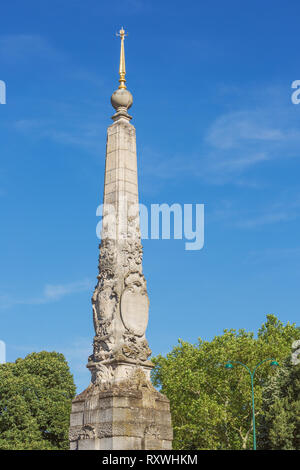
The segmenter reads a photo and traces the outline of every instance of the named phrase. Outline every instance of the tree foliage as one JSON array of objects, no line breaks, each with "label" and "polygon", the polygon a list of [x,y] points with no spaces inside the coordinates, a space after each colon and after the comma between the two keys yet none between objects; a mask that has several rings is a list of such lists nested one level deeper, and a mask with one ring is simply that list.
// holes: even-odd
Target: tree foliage
[{"label": "tree foliage", "polygon": [[[178,345],[165,357],[160,355],[153,359],[155,366],[152,375],[153,382],[170,400],[174,437],[173,448],[189,450],[198,449],[252,449],[252,418],[250,376],[242,366],[236,366],[230,372],[223,367],[227,360],[240,361],[248,366],[252,370],[257,363],[267,358],[273,358],[280,362],[289,355],[292,341],[300,337],[300,332],[294,325],[288,324],[284,326],[274,315],[268,315],[267,320],[259,330],[256,338],[253,333],[242,330],[224,330],[223,335],[214,337],[210,342],[199,339],[196,345],[180,340]],[[255,375],[255,396],[256,416],[260,417],[262,410],[262,389],[267,380],[274,372],[268,362],[259,367]]]},{"label": "tree foliage", "polygon": [[263,390],[262,413],[259,429],[258,440],[260,447],[264,449],[285,450],[300,450],[300,364],[296,365],[292,364],[290,356],[284,362],[282,367],[278,370],[275,376],[269,378]]},{"label": "tree foliage", "polygon": [[68,449],[68,436],[71,401],[75,394],[75,385],[67,363],[63,355],[55,352],[42,352],[30,354],[23,359],[17,359],[15,363],[7,363],[0,366],[0,450],[41,450]]}]

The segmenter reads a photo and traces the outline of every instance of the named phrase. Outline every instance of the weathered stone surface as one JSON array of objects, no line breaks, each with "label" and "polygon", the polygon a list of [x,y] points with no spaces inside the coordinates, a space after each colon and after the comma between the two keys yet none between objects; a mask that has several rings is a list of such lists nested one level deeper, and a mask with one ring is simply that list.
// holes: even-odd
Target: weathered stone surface
[{"label": "weathered stone surface", "polygon": [[91,371],[93,383],[104,383],[111,384],[128,378],[137,366],[143,368],[148,375],[152,365],[148,358],[151,353],[145,334],[148,321],[149,302],[146,283],[142,270],[142,250],[139,221],[135,128],[123,117],[118,119],[108,128],[106,167],[105,175],[102,238],[100,249],[98,282],[92,300],[95,334],[93,352],[88,361],[88,366]]},{"label": "weathered stone surface", "polygon": [[147,449],[170,449],[173,435],[168,400],[156,390],[152,386],[142,371],[137,369],[130,381],[112,385],[109,389],[105,389],[99,384],[93,384],[73,401],[73,408],[83,404],[83,412],[71,413],[75,418],[71,421],[70,434],[70,448],[74,450],[104,450]]}]

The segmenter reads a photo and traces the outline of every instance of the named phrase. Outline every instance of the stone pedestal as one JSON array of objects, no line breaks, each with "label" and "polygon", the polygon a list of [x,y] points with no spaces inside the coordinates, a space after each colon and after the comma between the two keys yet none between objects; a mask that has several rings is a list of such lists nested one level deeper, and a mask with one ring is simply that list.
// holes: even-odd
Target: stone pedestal
[{"label": "stone pedestal", "polygon": [[169,404],[169,400],[157,391],[146,378],[143,372],[137,369],[131,379],[111,386],[106,389],[98,385],[92,384],[82,393],[73,400],[71,417],[70,438],[70,450],[166,450],[172,448],[172,431]]}]

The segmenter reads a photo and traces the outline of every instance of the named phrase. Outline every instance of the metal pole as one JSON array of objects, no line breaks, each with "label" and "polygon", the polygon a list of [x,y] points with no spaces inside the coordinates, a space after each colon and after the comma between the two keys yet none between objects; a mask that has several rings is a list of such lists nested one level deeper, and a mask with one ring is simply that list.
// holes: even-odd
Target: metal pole
[{"label": "metal pole", "polygon": [[254,394],[254,382],[253,378],[254,378],[252,373],[250,374],[251,378],[251,382],[252,398],[252,404],[253,422],[253,450],[256,450],[256,438],[255,421],[255,411]]},{"label": "metal pole", "polygon": [[251,379],[252,404],[253,435],[253,450],[256,450],[256,439],[255,418],[255,412],[254,391],[254,376],[257,368],[264,363],[268,361],[272,361],[271,365],[276,366],[280,365],[273,359],[265,359],[259,363],[255,366],[253,372],[250,370],[248,366],[239,361],[229,361],[226,363],[226,367],[231,368],[233,367],[232,364],[238,364],[242,366],[249,372]]}]

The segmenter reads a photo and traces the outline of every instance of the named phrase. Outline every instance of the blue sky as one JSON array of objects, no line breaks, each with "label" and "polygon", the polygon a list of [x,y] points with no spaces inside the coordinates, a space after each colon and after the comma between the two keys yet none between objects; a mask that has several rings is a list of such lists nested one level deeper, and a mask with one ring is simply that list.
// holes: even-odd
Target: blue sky
[{"label": "blue sky", "polygon": [[182,240],[144,240],[144,271],[148,284],[150,300],[150,319],[147,336],[154,354],[167,353],[180,337],[194,343],[198,337],[209,340],[226,328],[244,328],[256,332],[268,313],[274,313],[284,322],[296,322],[299,317],[300,205],[299,177],[300,163],[300,106],[291,103],[292,82],[300,78],[298,51],[300,7],[298,1],[283,2],[218,0],[214,2],[195,1],[87,0],[12,0],[1,6],[0,77],[7,84],[7,105],[0,105],[0,200],[1,210],[0,339],[6,341],[8,361],[42,349],[62,351],[69,361],[80,391],[89,384],[89,372],[85,368],[93,336],[91,297],[96,280],[98,251],[96,208],[102,201],[106,132],[113,111],[109,98],[118,85],[119,42],[114,35],[122,25],[130,32],[126,42],[127,86],[135,98],[131,112],[137,132],[140,198],[142,203],[205,203],[205,245],[202,251],[186,251]]}]

